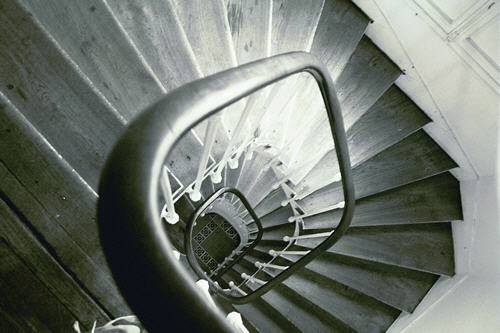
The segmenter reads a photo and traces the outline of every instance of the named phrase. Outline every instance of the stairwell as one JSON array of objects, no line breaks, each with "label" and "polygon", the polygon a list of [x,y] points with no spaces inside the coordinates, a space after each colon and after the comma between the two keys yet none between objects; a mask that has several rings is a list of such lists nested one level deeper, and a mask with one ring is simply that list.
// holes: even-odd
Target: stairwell
[{"label": "stairwell", "polygon": [[[291,51],[308,51],[325,64],[335,84],[344,119],[354,180],[356,207],[351,227],[333,247],[255,301],[242,305],[218,302],[224,312],[238,311],[251,332],[385,332],[401,313],[412,313],[439,277],[455,275],[452,222],[463,219],[459,183],[449,171],[458,166],[422,128],[432,120],[393,82],[403,73],[364,33],[371,19],[349,0],[287,1],[198,0],[140,1],[109,0],[76,2],[20,0],[0,2],[0,134],[1,226],[0,331],[66,332],[77,319],[84,330],[90,330],[95,320],[101,325],[114,318],[133,313],[116,287],[100,244],[96,212],[100,172],[113,145],[135,116],[169,92],[189,82],[248,62]],[[264,226],[262,238],[244,257],[219,278],[224,289],[235,285],[234,294],[249,294],[309,253],[339,225],[344,200],[339,167],[321,95],[310,76],[298,74],[256,93],[204,121],[182,136],[164,163],[177,221],[167,204],[161,212],[171,243],[183,254],[185,227],[197,207],[213,193],[225,186],[239,188]],[[229,211],[250,227],[253,218],[234,195],[226,195],[220,200],[219,215]],[[220,263],[206,246],[200,246],[197,255],[212,270]],[[197,182],[200,163],[203,167],[202,180]],[[199,200],[192,190],[198,182]],[[235,234],[226,226],[221,228],[229,235]],[[211,148],[203,161],[208,142]],[[184,255],[180,261],[188,267]]]}]

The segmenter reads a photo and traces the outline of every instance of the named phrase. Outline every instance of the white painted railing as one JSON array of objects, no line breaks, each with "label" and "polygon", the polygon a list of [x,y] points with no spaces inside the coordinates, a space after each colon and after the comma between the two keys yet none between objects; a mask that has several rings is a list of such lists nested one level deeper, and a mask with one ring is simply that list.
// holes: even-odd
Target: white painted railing
[{"label": "white painted railing", "polygon": [[168,174],[168,170],[166,166],[163,166],[161,176],[160,182],[163,195],[166,202],[166,213],[164,217],[168,223],[173,224],[177,223],[179,220],[179,215],[175,211],[174,203],[173,198],[172,191]]}]

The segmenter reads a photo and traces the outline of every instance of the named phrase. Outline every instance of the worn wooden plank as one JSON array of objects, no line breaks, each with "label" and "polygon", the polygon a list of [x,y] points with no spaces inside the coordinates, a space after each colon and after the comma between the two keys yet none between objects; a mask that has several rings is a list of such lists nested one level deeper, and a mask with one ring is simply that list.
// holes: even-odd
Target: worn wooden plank
[{"label": "worn wooden plank", "polygon": [[353,289],[307,270],[302,270],[285,280],[284,284],[301,296],[354,329],[359,332],[382,332],[387,330],[392,323],[399,315],[400,311],[372,298],[365,295]]},{"label": "worn wooden plank", "polygon": [[304,2],[299,0],[273,0],[272,16],[271,55],[294,51],[309,51],[311,46],[314,35],[321,13],[323,5],[323,0],[317,0]]},{"label": "worn wooden plank", "polygon": [[[354,167],[414,132],[427,124],[430,120],[397,86],[393,85],[384,94],[347,132],[347,136],[351,165]],[[313,168],[294,189],[297,193],[304,194],[329,183],[334,175],[340,174],[335,150],[330,150]],[[328,174],[332,177],[324,177]]]},{"label": "worn wooden plank", "polygon": [[311,49],[311,53],[319,58],[327,67],[333,80],[336,80],[342,71],[363,35],[366,28],[369,23],[369,18],[357,7],[350,0],[325,0],[321,16],[315,34],[313,43]]},{"label": "worn wooden plank", "polygon": [[401,73],[400,69],[365,35],[360,41],[350,60],[336,81],[335,86],[342,111],[344,120],[344,125],[346,129],[350,128],[378,99],[393,83],[397,79]]},{"label": "worn wooden plank", "polygon": [[236,57],[232,43],[231,34],[227,18],[226,9],[222,0],[209,1],[197,0],[191,1],[171,0],[177,15],[181,23],[202,72],[206,76],[237,65]]},{"label": "worn wooden plank", "polygon": [[[445,222],[463,219],[462,213],[459,183],[450,173],[445,173],[384,192],[363,198],[356,202],[356,207],[351,225],[358,226],[439,222]],[[321,229],[334,228],[340,220],[343,210],[337,209],[315,215],[304,219],[305,229]]]},{"label": "worn wooden plank", "polygon": [[263,227],[267,228],[276,226],[284,224],[293,224],[288,221],[288,218],[294,215],[292,210],[288,204],[287,206],[283,207],[281,207],[278,209],[262,217],[261,216],[261,220]]},{"label": "worn wooden plank", "polygon": [[0,132],[2,136],[0,143],[0,152],[1,159],[5,165],[18,180],[40,203],[46,209],[47,213],[65,229],[85,251],[92,258],[100,265],[104,265],[105,261],[101,249],[97,246],[99,238],[95,218],[95,207],[97,199],[97,195],[74,171],[64,159],[62,159],[27,120],[15,110],[6,106],[0,114]]},{"label": "worn wooden plank", "polygon": [[[30,320],[26,320],[22,318],[15,317],[15,312],[8,309],[4,309],[0,304],[0,328],[1,332],[39,332],[42,328],[40,330],[36,331],[34,326]],[[13,312],[13,314],[9,314],[8,311]]]},{"label": "worn wooden plank", "polygon": [[254,207],[255,212],[257,216],[261,217],[273,211],[281,206],[282,201],[287,199],[285,192],[280,188],[276,189],[271,192],[259,203]]},{"label": "worn wooden plank", "polygon": [[[305,2],[296,0],[290,1],[280,1],[272,1],[271,55],[294,51],[309,51],[322,8],[323,4],[323,0],[317,0]],[[294,107],[300,97],[295,98],[296,92],[300,92],[310,85],[311,79],[309,74],[301,73],[281,81],[274,85],[265,103],[265,108],[274,112],[268,112],[264,124],[270,124],[274,127],[263,131],[263,135],[268,137],[267,141],[280,147],[281,139],[288,137],[287,130],[287,121],[284,120],[294,116],[303,114],[302,109]],[[306,94],[302,95],[298,93],[296,94],[302,96],[307,96]]]},{"label": "worn wooden plank", "polygon": [[24,326],[27,332],[65,332],[70,330],[76,318],[51,292],[31,271],[17,255],[12,250],[4,239],[0,237],[0,295],[0,308],[12,318],[12,320]]},{"label": "worn wooden plank", "polygon": [[84,79],[80,75],[78,69],[69,62],[53,42],[36,23],[30,13],[13,1],[1,4],[0,25],[0,90],[37,128],[74,167],[91,186],[97,187],[98,173],[111,146],[124,126],[119,119],[95,93]]},{"label": "worn wooden plank", "polygon": [[[316,164],[312,162],[305,165],[303,164],[315,157],[317,161],[330,150],[334,147],[334,142],[327,114],[322,104],[319,113],[316,113],[314,124],[308,128],[305,128],[299,124],[292,128],[290,135],[292,136],[296,133],[300,133],[305,132],[307,135],[300,146],[293,147],[294,158],[288,165],[290,170],[294,170],[301,165],[300,170],[295,171],[289,178],[291,182],[296,183],[311,171],[311,170]],[[317,99],[322,102],[322,97],[317,88]]]},{"label": "worn wooden plank", "polygon": [[276,174],[272,167],[267,170],[263,172],[249,191],[247,191],[246,197],[250,204],[254,206],[258,203],[273,190],[273,186],[279,179]]},{"label": "worn wooden plank", "polygon": [[96,320],[100,322],[107,322],[110,318],[105,312],[65,270],[52,256],[26,225],[19,218],[11,209],[3,199],[0,202],[0,217],[2,221],[0,225],[0,235],[10,246],[12,250],[16,253],[35,275],[66,308],[83,324],[87,327],[91,327],[92,323]]},{"label": "worn wooden plank", "polygon": [[272,306],[279,311],[295,326],[302,332],[312,331],[313,332],[333,332],[337,331],[348,332],[352,331],[345,324],[341,322],[335,317],[331,316],[306,298],[281,284],[262,297]]},{"label": "worn wooden plank", "polygon": [[[354,330],[348,326],[337,317],[332,315],[319,306],[308,297],[304,297],[304,293],[297,293],[288,281],[291,277],[276,287],[270,292],[261,297],[271,306],[282,314],[290,322],[302,332],[350,332]],[[252,266],[254,262],[258,260],[258,257],[247,256],[244,260]],[[268,274],[264,280],[269,280],[275,274]],[[241,267],[235,265],[239,274]]]},{"label": "worn wooden plank", "polygon": [[[454,274],[454,250],[450,223],[429,223],[427,224],[397,225],[386,226],[358,227],[350,228],[336,244],[327,251],[330,252],[364,259],[441,275],[446,275],[450,276]],[[307,239],[298,241],[298,245],[310,248],[314,247],[321,242],[321,238]]]},{"label": "worn wooden plank", "polygon": [[[311,49],[311,53],[316,56],[326,65],[333,80],[337,79],[349,60],[364,32],[369,20],[351,1],[345,0],[325,0],[317,28],[315,32],[314,39]],[[299,93],[296,104],[296,109],[301,113],[305,114],[301,110],[310,110],[306,113],[311,117],[315,117],[320,118],[325,116],[322,96],[316,84],[312,82],[312,77],[302,83],[302,87],[298,89]],[[311,155],[311,149],[318,147],[308,144],[303,147],[310,150],[298,155],[303,158]],[[302,125],[293,126],[290,128],[298,128]],[[315,110],[321,111],[319,116]],[[307,170],[303,170],[302,177]]]},{"label": "worn wooden plank", "polygon": [[234,0],[225,0],[225,4],[227,8],[227,16],[238,63],[242,64],[270,56],[270,38],[271,34],[270,23],[270,18],[272,11],[272,1],[256,1]]},{"label": "worn wooden plank", "polygon": [[165,91],[144,60],[113,16],[107,4],[103,0],[98,0],[62,2],[57,0],[50,0],[42,2],[34,0],[19,0],[36,18],[92,82],[95,86],[106,98],[126,119],[130,119],[161,96]]},{"label": "worn wooden plank", "polygon": [[54,221],[58,222],[94,261],[100,265],[105,265],[105,261],[100,247],[95,245],[100,243],[95,218],[95,210],[97,195],[78,175],[65,160],[61,158],[36,130],[22,115],[7,105],[0,114],[0,132],[2,136],[0,143],[0,157],[4,164],[23,186],[37,199]]},{"label": "worn wooden plank", "polygon": [[[441,173],[456,167],[456,163],[421,129],[401,141],[371,158],[353,169],[353,174],[356,198],[360,198]],[[338,203],[343,200],[342,187],[338,181],[319,190],[299,201],[301,205],[306,211],[310,211]]]},{"label": "worn wooden plank", "polygon": [[11,205],[25,217],[50,246],[52,254],[56,255],[67,270],[76,275],[78,279],[106,310],[114,316],[118,316],[131,312],[119,292],[112,278],[107,266],[99,265],[79,246],[68,232],[59,224],[57,219],[50,215],[45,208],[30,192],[27,188],[23,186],[15,176],[0,161],[0,183],[3,185],[0,191],[0,195],[7,197]]},{"label": "worn wooden plank", "polygon": [[412,312],[426,294],[437,280],[439,276],[433,274],[411,270],[404,268],[372,262],[365,260],[333,254],[325,254],[306,266],[310,270],[348,286],[401,310]]},{"label": "worn wooden plank", "polygon": [[[393,307],[408,312],[412,312],[433,285],[438,279],[437,275],[409,269],[331,253],[325,253],[307,265],[306,269],[312,272],[316,273],[350,287]],[[268,251],[276,247],[268,245],[258,245],[252,253],[258,252],[263,260],[269,260]],[[280,258],[279,265],[290,265],[300,259],[303,256],[291,255],[287,255],[286,259]]]},{"label": "worn wooden plank", "polygon": [[234,308],[243,315],[250,324],[261,332],[299,332],[299,330],[290,323],[282,316],[280,312],[268,305],[265,301],[259,299],[254,302],[242,305],[235,305]]},{"label": "worn wooden plank", "polygon": [[[191,1],[169,0],[172,5],[186,35],[188,41],[194,53],[197,63],[202,74],[206,76],[237,66],[237,60],[232,41],[226,10],[223,0],[207,1],[199,0]],[[222,113],[222,117],[225,128],[232,135],[233,127],[244,109],[244,102],[240,102],[227,107]],[[223,151],[225,148],[225,133],[217,137],[222,144],[214,144],[214,150]],[[203,136],[204,129],[200,127],[196,131]]]},{"label": "worn wooden plank", "polygon": [[[349,130],[355,123],[379,98],[392,84],[398,77],[401,73],[397,66],[371,42],[368,38],[364,37],[360,42],[351,57],[349,62],[335,83],[335,87],[342,111],[345,129]],[[325,118],[325,113],[321,112],[319,113],[314,110],[322,110],[324,102],[316,85],[310,84],[303,88],[302,87],[303,95],[297,98],[297,110],[313,110],[313,112],[318,119]],[[306,143],[302,147],[300,154],[298,155],[300,160],[313,155],[321,145],[314,141],[315,136],[308,139]],[[318,121],[318,123],[323,125],[318,133],[322,133],[323,140],[330,140],[328,131],[324,121]],[[293,179],[296,183],[308,170],[306,170],[297,177]]]},{"label": "worn wooden plank", "polygon": [[203,146],[193,134],[192,132],[188,132],[180,138],[169,153],[165,161],[165,164],[169,169],[181,182],[185,186],[191,183],[195,180],[200,161],[202,156]]},{"label": "worn wooden plank", "polygon": [[[267,171],[265,167],[266,167],[272,158],[271,155],[264,152],[260,152],[255,154],[254,152],[252,160],[249,161],[247,160],[240,176],[237,182],[237,186],[244,195],[247,196],[249,192],[255,184],[263,175]],[[266,168],[269,169],[269,166]]]},{"label": "worn wooden plank", "polygon": [[118,20],[153,71],[167,91],[171,90],[201,77],[201,73],[197,65],[195,57],[170,1],[134,1],[108,0],[107,2]]},{"label": "worn wooden plank", "polygon": [[265,228],[264,233],[262,237],[262,240],[282,240],[284,236],[293,236],[293,235],[295,228],[295,223],[290,223],[285,221],[284,223],[274,227]]}]

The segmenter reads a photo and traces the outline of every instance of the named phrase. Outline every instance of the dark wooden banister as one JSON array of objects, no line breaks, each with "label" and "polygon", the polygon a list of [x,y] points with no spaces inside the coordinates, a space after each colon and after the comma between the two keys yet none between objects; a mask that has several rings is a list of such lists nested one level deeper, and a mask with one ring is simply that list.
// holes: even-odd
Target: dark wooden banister
[{"label": "dark wooden banister", "polygon": [[[190,331],[231,331],[221,312],[211,306],[173,255],[173,247],[166,234],[160,216],[159,180],[164,161],[178,140],[188,131],[202,121],[231,104],[266,86],[299,72],[309,72],[317,81],[324,100],[334,140],[341,173],[345,202],[342,218],[334,233],[292,267],[278,275],[274,280],[280,282],[332,246],[348,228],[354,211],[355,199],[346,137],[341,112],[332,81],[325,66],[310,54],[302,52],[291,52],[242,65],[187,84],[171,92],[143,112],[132,122],[116,144],[108,158],[101,176],[99,191],[98,215],[101,240],[108,262],[118,286],[129,304],[150,332],[164,331],[166,324],[170,327],[182,327]],[[268,292],[267,283],[259,291]],[[243,302],[245,298],[241,297],[236,303]]]}]

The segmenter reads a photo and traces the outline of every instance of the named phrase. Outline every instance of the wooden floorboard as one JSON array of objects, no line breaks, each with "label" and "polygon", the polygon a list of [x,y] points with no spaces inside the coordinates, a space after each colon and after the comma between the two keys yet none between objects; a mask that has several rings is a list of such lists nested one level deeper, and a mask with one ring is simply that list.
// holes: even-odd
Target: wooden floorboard
[{"label": "wooden floorboard", "polygon": [[110,319],[108,315],[82,287],[52,256],[31,230],[24,223],[10,208],[4,200],[0,200],[0,217],[2,221],[0,225],[0,235],[21,260],[28,266],[30,270],[61,303],[83,324],[87,327],[90,327],[94,321],[105,322]]},{"label": "wooden floorboard", "polygon": [[10,321],[15,323],[14,325],[22,327],[22,331],[31,332],[67,332],[71,330],[72,325],[76,318],[51,292],[32,272],[28,266],[16,255],[4,239],[0,237],[0,295],[0,307],[2,311],[10,316]]},{"label": "wooden floorboard", "polygon": [[163,88],[148,66],[139,54],[138,50],[133,46],[125,32],[119,25],[105,2],[96,0],[88,1],[68,1],[50,0],[42,2],[35,0],[16,0],[27,6],[28,11],[39,21],[95,86],[125,119],[129,120],[161,96],[164,92]]},{"label": "wooden floorboard", "polygon": [[0,130],[2,137],[0,144],[0,168],[2,183],[2,191],[19,211],[31,222],[58,254],[65,265],[78,275],[82,282],[106,308],[109,312],[118,315],[130,312],[116,289],[109,273],[99,241],[95,216],[97,196],[60,156],[54,152],[43,138],[26,120],[5,108],[0,114]]},{"label": "wooden floorboard", "polygon": [[242,0],[225,0],[229,25],[236,54],[239,65],[252,61],[267,57],[270,51],[269,49],[268,40],[270,37],[270,16],[272,12],[272,1],[264,1],[258,2]]},{"label": "wooden floorboard", "polygon": [[8,98],[32,124],[36,127],[67,161],[71,163],[93,188],[97,188],[99,171],[115,139],[123,129],[123,124],[120,120],[93,91],[74,66],[64,57],[56,46],[33,21],[33,17],[13,1],[4,4],[0,16],[2,23],[0,27],[0,59],[2,66],[0,73],[0,80],[5,83],[0,88],[1,93],[6,97],[0,102],[3,106]]},{"label": "wooden floorboard", "polygon": [[171,3],[167,1],[133,1],[114,0],[107,1],[113,13],[134,43],[164,87],[168,91],[201,77],[201,73],[197,66],[196,60],[180,22],[176,15]]}]

